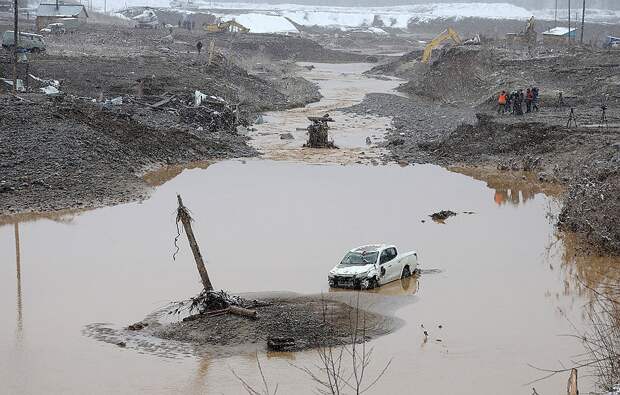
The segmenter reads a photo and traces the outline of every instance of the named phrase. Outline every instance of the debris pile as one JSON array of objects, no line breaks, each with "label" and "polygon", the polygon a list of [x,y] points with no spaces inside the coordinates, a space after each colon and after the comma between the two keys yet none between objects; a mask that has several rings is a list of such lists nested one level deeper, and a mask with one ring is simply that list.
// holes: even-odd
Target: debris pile
[{"label": "debris pile", "polygon": [[[190,319],[164,325],[154,322],[146,328],[147,333],[159,338],[184,342],[199,346],[207,346],[210,352],[228,354],[250,350],[297,351],[316,347],[347,344],[351,341],[350,333],[352,325],[351,319],[357,315],[358,309],[344,302],[325,298],[321,296],[280,296],[264,298],[265,304],[256,308],[258,319],[242,319],[229,313],[218,313],[216,309],[207,314],[196,314]],[[399,321],[395,318],[360,309],[359,314],[364,317],[365,332],[364,341],[390,333],[399,326]]]},{"label": "debris pile", "polygon": [[307,127],[308,133],[308,141],[304,145],[304,147],[315,148],[337,148],[334,143],[335,142],[329,140],[329,133],[328,135],[329,127],[328,122],[335,122],[327,113],[323,117],[307,117],[312,123]]},{"label": "debris pile", "polygon": [[436,222],[440,223],[444,223],[444,221],[450,217],[455,216],[458,214],[454,212],[449,210],[444,210],[428,215]]}]

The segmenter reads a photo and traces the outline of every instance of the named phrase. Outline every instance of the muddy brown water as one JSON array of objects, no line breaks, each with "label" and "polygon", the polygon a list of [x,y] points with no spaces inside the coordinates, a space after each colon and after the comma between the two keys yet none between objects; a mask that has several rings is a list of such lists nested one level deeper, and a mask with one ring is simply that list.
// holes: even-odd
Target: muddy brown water
[{"label": "muddy brown water", "polygon": [[[560,336],[574,331],[569,321],[581,328],[584,296],[570,286],[574,269],[563,237],[558,236],[547,215],[558,211],[558,201],[541,193],[502,186],[500,193],[482,181],[435,166],[364,165],[331,163],[319,165],[302,162],[258,159],[229,161],[151,176],[156,189],[146,201],[87,211],[23,217],[0,225],[0,393],[125,394],[245,394],[231,370],[254,384],[260,383],[253,350],[221,358],[203,350],[162,346],[121,348],[84,335],[85,327],[98,323],[117,329],[137,321],[171,301],[195,295],[201,286],[185,238],[176,261],[171,260],[174,249],[176,193],[181,193],[196,219],[194,227],[215,286],[235,292],[289,291],[306,294],[327,293],[326,274],[349,248],[366,243],[385,241],[419,251],[423,273],[418,277],[390,284],[366,296],[377,300],[376,308],[397,315],[405,324],[395,332],[374,340],[372,374],[392,360],[389,370],[371,393],[470,394],[530,394],[532,385],[542,394],[562,394],[567,377],[559,376],[531,385],[525,384],[543,375],[527,365],[556,368],[583,350],[574,339]],[[266,376],[284,395],[313,393],[314,385],[296,366],[311,366],[318,361],[315,352],[273,353],[257,352]],[[427,215],[446,208],[460,214],[436,225]],[[589,389],[589,378],[582,378],[582,393]],[[422,325],[430,334],[425,343]]]}]

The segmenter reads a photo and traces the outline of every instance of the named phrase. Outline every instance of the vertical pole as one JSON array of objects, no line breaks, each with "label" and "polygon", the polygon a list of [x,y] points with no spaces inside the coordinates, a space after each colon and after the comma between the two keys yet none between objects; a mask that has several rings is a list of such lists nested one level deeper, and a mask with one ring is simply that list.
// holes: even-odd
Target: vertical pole
[{"label": "vertical pole", "polygon": [[21,279],[21,265],[20,248],[19,229],[19,225],[17,221],[14,225],[15,246],[16,252],[16,263],[17,285],[17,328],[20,333],[23,325],[22,314],[22,302]]},{"label": "vertical pole", "polygon": [[209,277],[201,254],[191,226],[191,217],[186,207],[184,206],[180,195],[177,195],[178,200],[177,221],[181,221],[184,227],[190,246],[192,250],[203,286],[206,291],[212,291],[213,287]]},{"label": "vertical pole", "polygon": [[13,57],[13,93],[17,93],[17,57],[18,35],[18,0],[14,0],[14,34]]},{"label": "vertical pole", "polygon": [[582,18],[581,22],[581,26],[580,43],[583,44],[584,33],[585,19],[586,1],[587,0],[583,0]]},{"label": "vertical pole", "polygon": [[555,0],[555,4],[554,21],[554,27],[557,27],[557,14],[558,4],[558,0]]},{"label": "vertical pole", "polygon": [[571,38],[571,0],[568,0],[568,40],[570,44]]},{"label": "vertical pole", "polygon": [[570,375],[567,386],[567,395],[577,395],[579,394],[578,387],[578,376],[577,369],[573,368]]}]

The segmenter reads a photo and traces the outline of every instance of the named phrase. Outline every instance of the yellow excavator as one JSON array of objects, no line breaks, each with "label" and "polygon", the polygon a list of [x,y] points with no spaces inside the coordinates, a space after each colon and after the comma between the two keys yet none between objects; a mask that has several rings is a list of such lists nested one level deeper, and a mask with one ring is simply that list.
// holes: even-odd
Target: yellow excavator
[{"label": "yellow excavator", "polygon": [[220,22],[209,24],[204,25],[204,29],[209,33],[215,33],[226,32],[233,33],[238,32],[243,33],[247,33],[251,30],[234,20],[230,20],[228,21]]},{"label": "yellow excavator", "polygon": [[444,41],[451,39],[459,46],[462,42],[462,41],[457,32],[453,28],[449,27],[438,35],[425,47],[422,59],[422,63],[428,63],[431,57],[433,49],[440,45]]}]

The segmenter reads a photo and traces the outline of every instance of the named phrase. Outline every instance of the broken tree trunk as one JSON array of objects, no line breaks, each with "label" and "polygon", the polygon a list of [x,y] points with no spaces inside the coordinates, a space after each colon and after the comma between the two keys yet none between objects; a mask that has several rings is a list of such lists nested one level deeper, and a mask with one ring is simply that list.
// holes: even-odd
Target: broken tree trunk
[{"label": "broken tree trunk", "polygon": [[568,381],[567,392],[568,395],[577,395],[579,394],[577,382],[577,369],[573,368],[571,371],[571,373]]},{"label": "broken tree trunk", "polygon": [[228,309],[229,314],[237,315],[254,319],[258,318],[256,310],[252,310],[241,307],[240,306],[230,305]]},{"label": "broken tree trunk", "polygon": [[185,231],[196,262],[197,268],[199,273],[205,290],[208,291],[212,291],[213,287],[209,277],[201,254],[191,226],[192,219],[187,208],[183,204],[181,196],[177,194],[178,201],[177,218],[177,222],[181,221]]}]

